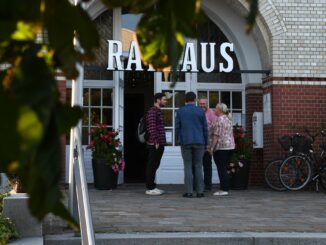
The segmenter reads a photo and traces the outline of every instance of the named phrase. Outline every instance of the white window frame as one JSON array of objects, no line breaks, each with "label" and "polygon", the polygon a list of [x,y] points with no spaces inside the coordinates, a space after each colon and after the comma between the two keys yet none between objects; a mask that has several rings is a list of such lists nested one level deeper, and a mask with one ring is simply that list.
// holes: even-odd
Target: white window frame
[{"label": "white window frame", "polygon": [[[115,89],[115,85],[113,80],[84,80],[83,84],[83,88],[92,89],[111,89],[112,91],[112,106],[105,106],[103,108],[103,101],[101,101],[101,105],[100,106],[96,106],[93,108],[100,108],[101,110],[104,108],[110,108],[112,107],[112,126],[114,130],[117,127],[115,117],[116,117],[115,112],[117,110],[116,101],[115,97],[116,97]],[[72,81],[70,80],[68,80],[66,86],[66,88],[71,88]],[[82,100],[82,104],[84,105],[84,103]],[[86,107],[89,108],[89,106]]]}]

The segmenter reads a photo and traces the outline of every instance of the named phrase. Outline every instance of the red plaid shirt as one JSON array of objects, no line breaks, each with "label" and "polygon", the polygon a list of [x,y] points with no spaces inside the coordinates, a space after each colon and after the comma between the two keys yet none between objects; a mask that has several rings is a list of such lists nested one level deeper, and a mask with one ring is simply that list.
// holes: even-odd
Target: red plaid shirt
[{"label": "red plaid shirt", "polygon": [[147,144],[154,144],[165,145],[166,142],[164,124],[163,115],[161,109],[158,108],[154,106],[149,109],[147,113],[146,120],[147,131],[149,134],[149,138],[147,142]]}]

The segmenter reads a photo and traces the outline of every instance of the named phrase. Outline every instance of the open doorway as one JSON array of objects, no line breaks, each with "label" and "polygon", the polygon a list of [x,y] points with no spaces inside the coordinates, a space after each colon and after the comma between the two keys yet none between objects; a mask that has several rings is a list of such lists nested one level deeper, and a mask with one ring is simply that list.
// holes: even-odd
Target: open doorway
[{"label": "open doorway", "polygon": [[124,77],[124,143],[124,156],[126,163],[126,167],[124,173],[124,179],[126,183],[145,183],[145,175],[147,156],[146,144],[143,144],[138,141],[136,137],[136,132],[139,120],[144,116],[148,109],[152,104],[152,100],[154,92],[153,72],[139,72],[131,71],[129,72],[125,72]]}]

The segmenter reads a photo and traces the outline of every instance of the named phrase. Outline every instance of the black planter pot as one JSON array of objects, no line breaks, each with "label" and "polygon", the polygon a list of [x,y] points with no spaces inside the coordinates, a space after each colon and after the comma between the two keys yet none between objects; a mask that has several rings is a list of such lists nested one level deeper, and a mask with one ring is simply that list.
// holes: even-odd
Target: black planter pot
[{"label": "black planter pot", "polygon": [[92,159],[92,164],[94,180],[94,185],[96,189],[102,190],[106,190],[115,189],[117,186],[118,173],[115,173],[112,169],[107,163],[106,160],[98,159]]},{"label": "black planter pot", "polygon": [[249,179],[250,165],[250,161],[245,160],[241,160],[242,163],[244,164],[242,168],[239,168],[237,172],[236,173],[231,175],[230,181],[230,185],[231,189],[236,190],[244,190],[248,188]]}]

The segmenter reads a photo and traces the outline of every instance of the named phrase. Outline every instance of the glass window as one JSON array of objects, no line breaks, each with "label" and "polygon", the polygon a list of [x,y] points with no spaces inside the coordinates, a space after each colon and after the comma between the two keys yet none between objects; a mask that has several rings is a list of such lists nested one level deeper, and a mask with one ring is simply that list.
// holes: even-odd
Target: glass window
[{"label": "glass window", "polygon": [[243,109],[242,100],[242,92],[240,91],[215,91],[217,90],[212,91],[208,90],[210,91],[198,91],[198,98],[206,98],[208,101],[209,108],[214,109],[218,103],[224,103],[227,105],[229,109],[232,114],[233,120],[233,124],[243,125],[244,123],[244,114],[242,113]]},{"label": "glass window", "polygon": [[181,107],[185,105],[185,91],[175,90],[164,90],[163,93],[165,93],[168,102],[166,106],[162,108],[165,123],[166,137],[167,141],[167,145],[173,146],[178,144],[177,143],[175,137],[175,112]]},{"label": "glass window", "polygon": [[219,102],[219,92],[214,91],[210,91],[209,94],[209,108],[216,108],[216,106]]},{"label": "glass window", "polygon": [[242,92],[232,92],[232,104],[234,109],[242,109]]},{"label": "glass window", "polygon": [[112,99],[113,101],[112,90],[110,89],[103,89],[103,106],[112,106],[113,104]]},{"label": "glass window", "polygon": [[96,127],[98,123],[103,123],[107,124],[109,128],[113,128],[113,90],[105,88],[84,88],[83,97],[83,104],[82,137],[83,144],[85,145],[89,144],[90,139],[89,135],[89,131],[91,127]]},{"label": "glass window", "polygon": [[230,92],[228,91],[222,91],[221,94],[221,101],[219,102],[226,104],[229,109],[231,104]]}]

